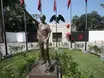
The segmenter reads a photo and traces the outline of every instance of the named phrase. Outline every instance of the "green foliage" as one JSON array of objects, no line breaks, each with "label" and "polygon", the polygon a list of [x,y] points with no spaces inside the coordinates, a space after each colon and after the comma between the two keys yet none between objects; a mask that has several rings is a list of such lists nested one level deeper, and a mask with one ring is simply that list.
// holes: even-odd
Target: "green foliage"
[{"label": "green foliage", "polygon": [[0,78],[15,78],[14,75],[14,73],[11,68],[4,68],[6,69],[2,69],[0,73]]},{"label": "green foliage", "polygon": [[65,78],[83,78],[81,74],[81,72],[79,72],[77,67],[78,65],[75,61],[74,63],[72,56],[71,56],[66,52],[62,52],[64,53],[58,54],[58,55],[60,66],[61,66],[62,74],[64,77]]},{"label": "green foliage", "polygon": [[89,76],[89,78],[94,78],[94,75],[93,77],[92,72]]},{"label": "green foliage", "polygon": [[36,57],[28,57],[24,60],[26,61],[22,61],[24,62],[18,64],[18,67],[19,77],[24,77],[22,78],[26,77],[26,76],[32,69],[33,64],[34,65],[36,61]]},{"label": "green foliage", "polygon": [[36,57],[28,57],[27,59],[26,57],[27,64],[28,62],[27,67],[29,73],[32,69],[33,63],[34,65],[36,61]]},{"label": "green foliage", "polygon": [[[79,70],[79,66],[74,60],[74,59],[65,48],[65,50],[62,49],[58,52],[56,52],[52,50],[51,53],[51,59],[56,60],[54,59],[58,59],[58,62],[60,66],[62,74],[62,78],[89,78],[87,77],[92,78],[90,77],[94,78],[92,74],[89,75],[88,73],[86,76],[83,74],[84,73]],[[75,51],[77,51],[76,49]],[[61,52],[60,53],[60,51],[61,51]],[[63,53],[63,51],[64,51],[64,52]],[[81,61],[81,60],[80,59],[80,61]]]},{"label": "green foliage", "polygon": [[[23,28],[21,26],[23,24],[23,7],[20,6],[20,3],[19,0],[3,0],[3,5],[5,6],[3,8],[4,8],[5,24],[6,25],[6,29],[7,31],[20,31]],[[1,10],[0,11],[1,11]],[[0,12],[1,13],[1,12]]]},{"label": "green foliage", "polygon": [[[6,30],[6,31],[13,32],[17,32],[24,31],[25,30],[24,23],[24,6],[20,5],[20,0],[3,0],[3,2],[4,8],[3,6],[4,11],[5,23],[6,28],[5,26]],[[30,24],[34,24],[30,22],[32,21],[30,17],[28,17],[30,16],[26,14],[27,22],[27,28],[28,26],[31,27]],[[37,28],[33,28],[37,26],[32,25],[32,27],[32,28],[29,29],[33,31],[33,30]],[[1,17],[1,5],[0,7],[0,19]],[[0,20],[1,22],[1,18]]]},{"label": "green foliage", "polygon": [[[36,55],[33,55],[33,53],[30,57],[30,53],[20,53],[11,58],[17,58],[13,60],[15,61],[12,61],[12,63],[8,65],[3,67],[1,65],[0,70],[0,78],[26,78],[27,75],[31,70],[33,66],[36,62],[38,58],[37,55],[39,55],[35,53]],[[16,57],[20,56],[19,57],[19,58]],[[6,62],[8,62],[7,60]]]},{"label": "green foliage", "polygon": [[95,45],[93,46],[89,46],[89,50],[94,50],[95,54],[99,55],[100,54],[102,53],[101,47],[100,49],[99,47]]},{"label": "green foliage", "polygon": [[[88,20],[87,24],[88,26],[88,30],[103,30],[104,28],[103,27],[104,21],[104,17],[101,17],[96,11],[92,11],[92,13],[88,13],[87,16],[87,20]],[[76,27],[77,31],[85,31],[86,19],[86,14],[82,14],[79,18],[76,14],[73,18],[72,21],[72,26],[75,27]]]}]

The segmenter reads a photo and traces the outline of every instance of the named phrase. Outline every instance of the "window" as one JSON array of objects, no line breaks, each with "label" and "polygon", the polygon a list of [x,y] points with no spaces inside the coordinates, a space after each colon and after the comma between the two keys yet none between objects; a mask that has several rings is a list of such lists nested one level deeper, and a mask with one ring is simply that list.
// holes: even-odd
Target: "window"
[{"label": "window", "polygon": [[53,42],[56,42],[56,38],[58,43],[59,42],[63,41],[62,40],[62,33],[52,33],[52,36]]}]

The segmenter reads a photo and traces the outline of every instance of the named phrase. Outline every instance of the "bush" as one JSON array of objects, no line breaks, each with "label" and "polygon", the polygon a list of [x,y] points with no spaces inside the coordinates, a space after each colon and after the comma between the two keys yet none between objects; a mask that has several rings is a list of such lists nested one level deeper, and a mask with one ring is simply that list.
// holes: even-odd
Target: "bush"
[{"label": "bush", "polygon": [[61,66],[62,74],[65,78],[83,78],[81,76],[81,72],[79,72],[77,68],[78,64],[75,62],[73,60],[72,55],[71,57],[68,53],[64,52],[60,54],[58,54],[60,66]]},{"label": "bush", "polygon": [[1,71],[0,74],[0,78],[16,78],[15,75],[15,74],[12,69],[13,68],[8,67],[10,68],[5,68],[1,70],[0,71]]},{"label": "bush", "polygon": [[[20,62],[16,62],[16,66],[14,67],[11,66],[11,65],[4,68],[1,68],[0,73],[0,78],[26,78],[27,74],[31,71],[32,67],[32,66],[36,61],[36,57],[25,57],[24,59],[19,61]],[[24,54],[23,53],[23,55],[24,55]]]},{"label": "bush", "polygon": [[95,45],[93,46],[89,46],[90,53],[92,50],[93,50],[95,54],[96,55],[100,55],[102,53],[102,49]]},{"label": "bush", "polygon": [[24,62],[23,62],[19,64],[18,63],[18,67],[19,77],[24,77],[22,78],[26,77],[26,76],[32,69],[32,67],[36,61],[36,57],[27,57]]},{"label": "bush", "polygon": [[[61,70],[62,78],[87,78],[85,77],[84,77],[80,71],[78,69],[78,64],[74,61],[73,57],[66,52],[57,52],[56,55],[51,53],[51,57],[55,59],[56,56],[57,61],[60,66]],[[90,75],[89,78],[90,78],[94,75]],[[94,77],[93,76],[93,78],[94,78]]]}]

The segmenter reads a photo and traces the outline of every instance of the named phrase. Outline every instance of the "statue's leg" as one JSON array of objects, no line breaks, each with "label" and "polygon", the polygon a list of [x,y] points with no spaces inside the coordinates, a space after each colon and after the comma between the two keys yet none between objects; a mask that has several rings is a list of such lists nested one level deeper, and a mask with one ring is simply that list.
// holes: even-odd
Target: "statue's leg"
[{"label": "statue's leg", "polygon": [[47,58],[46,56],[49,66],[50,66],[51,62],[50,60],[49,49],[49,45],[48,44],[49,42],[47,40],[46,49],[46,54]]},{"label": "statue's leg", "polygon": [[40,50],[41,56],[44,62],[42,63],[46,63],[45,58],[46,60],[45,56],[44,45],[45,44],[41,42],[39,43],[40,47]]}]

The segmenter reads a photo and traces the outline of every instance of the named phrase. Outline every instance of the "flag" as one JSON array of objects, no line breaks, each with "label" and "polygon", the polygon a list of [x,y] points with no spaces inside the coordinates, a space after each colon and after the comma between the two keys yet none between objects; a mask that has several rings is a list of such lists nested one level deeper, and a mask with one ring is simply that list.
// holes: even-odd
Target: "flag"
[{"label": "flag", "polygon": [[39,0],[38,3],[38,10],[41,11],[41,0]]},{"label": "flag", "polygon": [[67,10],[68,9],[71,3],[71,0],[68,0],[67,6]]},{"label": "flag", "polygon": [[87,0],[84,1],[87,3]]},{"label": "flag", "polygon": [[54,4],[53,11],[56,11],[56,0],[54,0]]},{"label": "flag", "polygon": [[20,4],[21,6],[24,2],[24,0],[20,0]]}]

